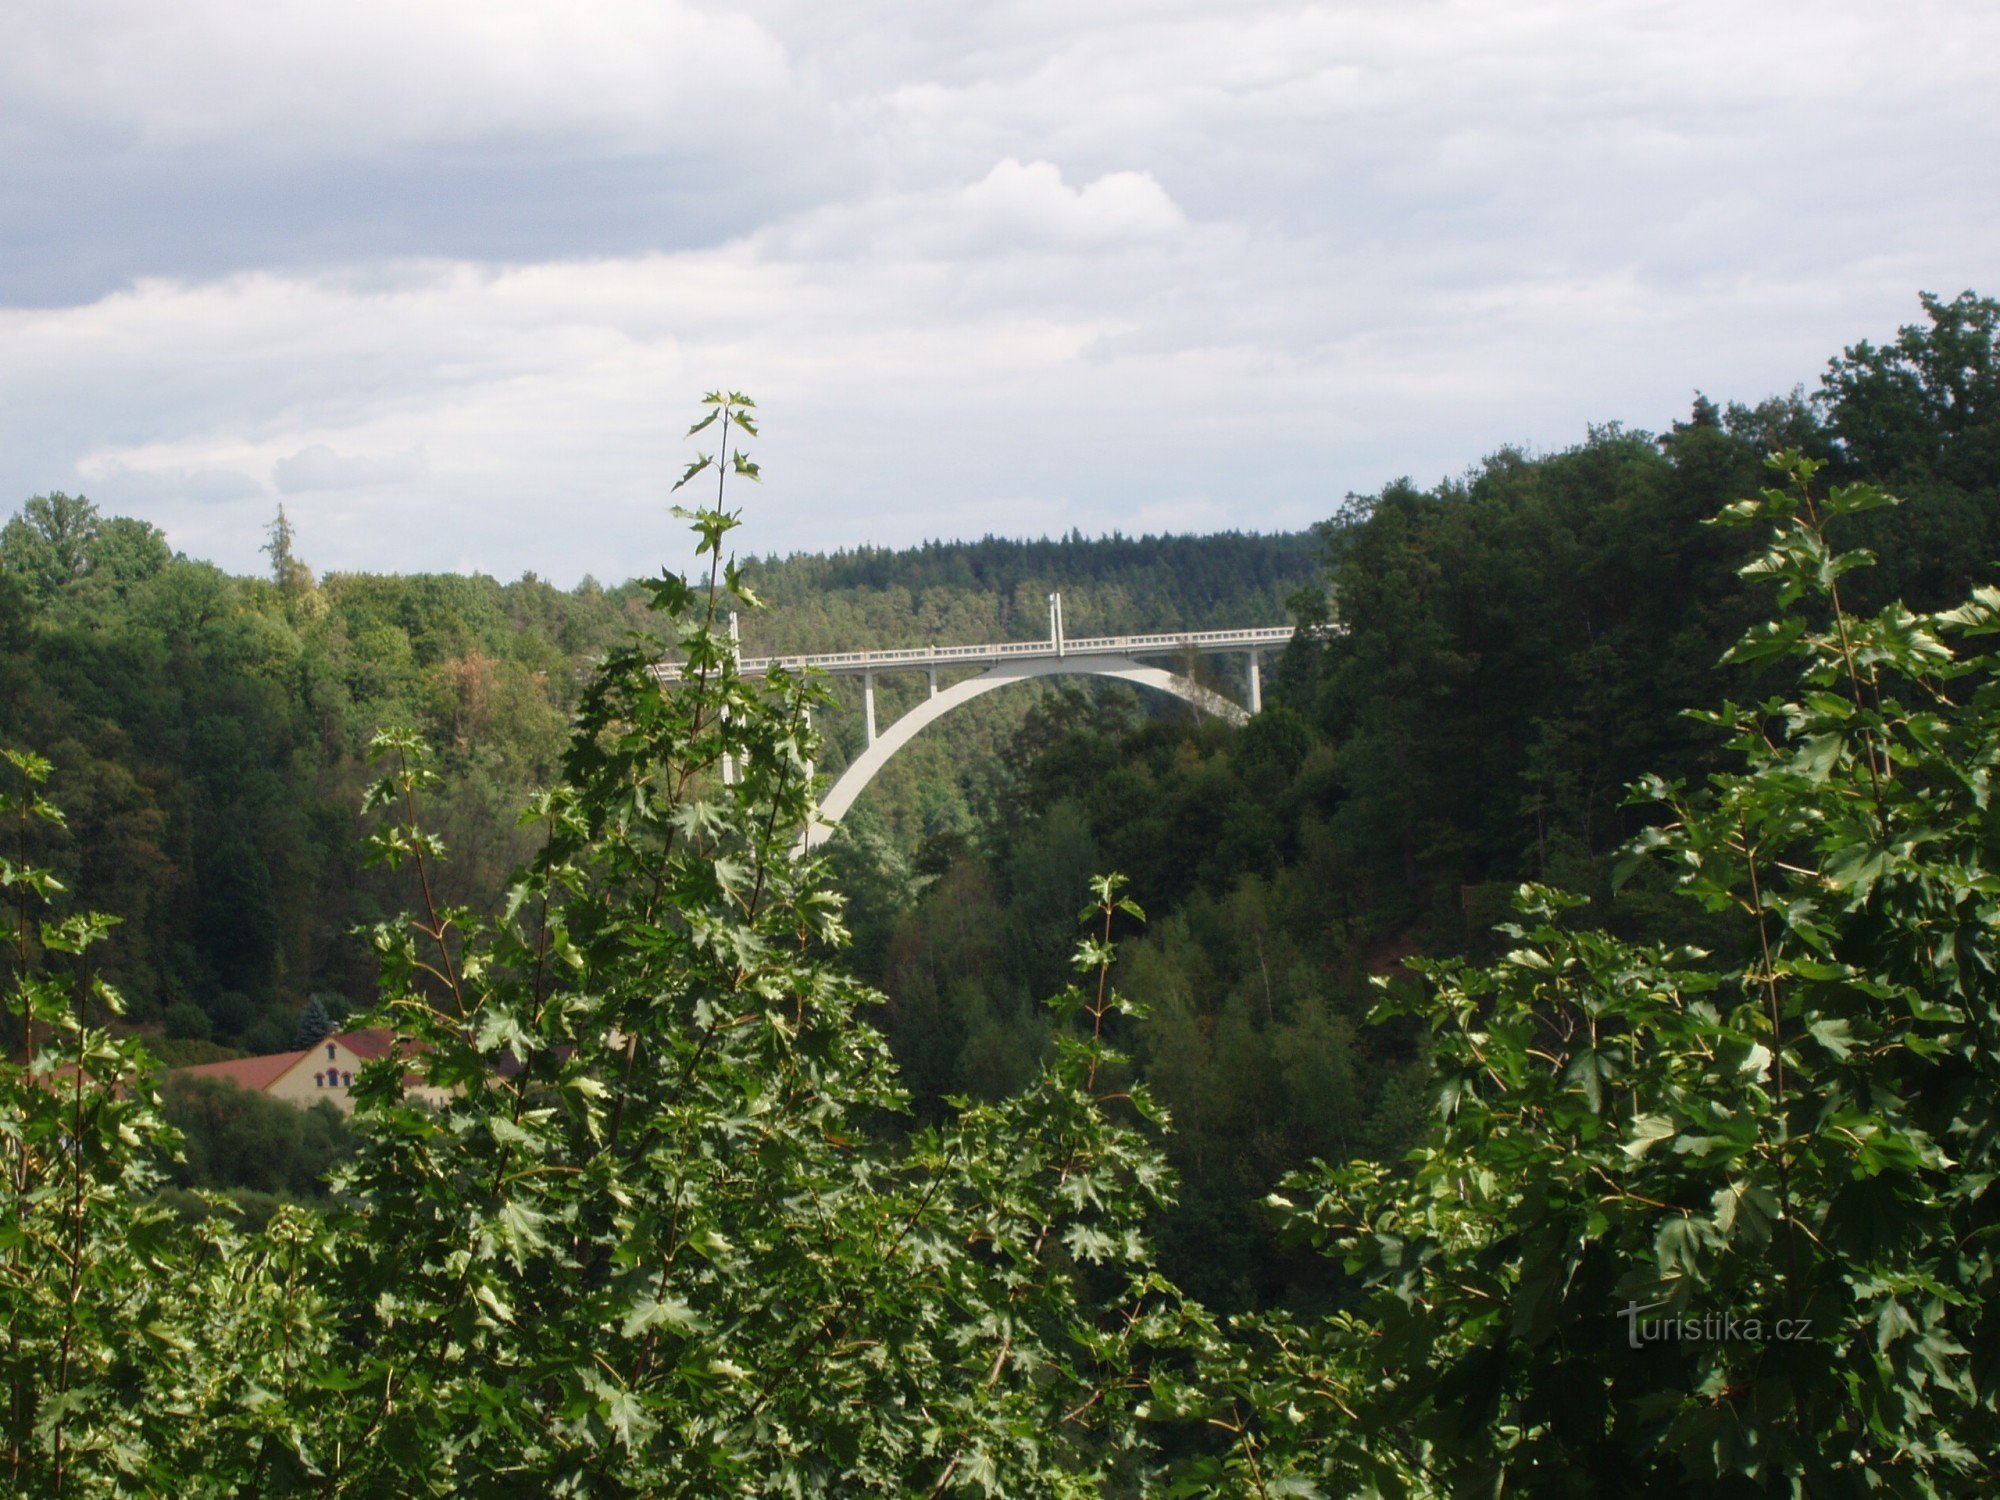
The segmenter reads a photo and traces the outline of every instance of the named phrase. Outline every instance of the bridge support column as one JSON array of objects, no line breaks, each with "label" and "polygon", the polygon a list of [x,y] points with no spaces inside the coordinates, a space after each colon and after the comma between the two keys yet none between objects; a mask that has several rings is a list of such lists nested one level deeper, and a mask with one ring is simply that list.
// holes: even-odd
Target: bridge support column
[{"label": "bridge support column", "polygon": [[1261,673],[1261,651],[1252,650],[1248,655],[1248,680],[1250,712],[1254,715],[1262,712]]},{"label": "bridge support column", "polygon": [[[816,775],[816,762],[811,758],[807,758],[805,769],[806,780],[809,786]],[[810,737],[812,725],[811,709],[809,705],[803,708],[803,726],[808,738]]]},{"label": "bridge support column", "polygon": [[933,666],[928,669],[928,679],[929,697],[934,698],[938,695],[937,669]]},{"label": "bridge support column", "polygon": [[864,706],[865,740],[866,745],[873,746],[877,737],[874,686],[875,679],[874,672],[864,672]]}]

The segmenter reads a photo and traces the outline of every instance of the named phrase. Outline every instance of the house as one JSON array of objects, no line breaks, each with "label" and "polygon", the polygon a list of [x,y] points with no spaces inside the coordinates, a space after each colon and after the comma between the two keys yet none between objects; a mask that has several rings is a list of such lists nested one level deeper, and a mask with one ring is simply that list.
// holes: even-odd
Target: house
[{"label": "house", "polygon": [[[344,1113],[353,1111],[350,1089],[365,1063],[389,1056],[395,1041],[394,1033],[385,1028],[367,1028],[330,1034],[312,1047],[302,1050],[195,1065],[176,1070],[176,1076],[221,1078],[303,1109],[327,1099]],[[413,1085],[412,1093],[423,1095],[432,1092]]]}]

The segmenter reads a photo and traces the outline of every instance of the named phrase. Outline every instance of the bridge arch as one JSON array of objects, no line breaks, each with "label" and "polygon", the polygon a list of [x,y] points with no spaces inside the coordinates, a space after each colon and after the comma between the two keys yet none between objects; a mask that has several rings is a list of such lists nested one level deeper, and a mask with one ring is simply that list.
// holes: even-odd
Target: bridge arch
[{"label": "bridge arch", "polygon": [[893,756],[927,726],[973,698],[1017,682],[1060,675],[1089,675],[1116,678],[1170,694],[1237,725],[1248,721],[1249,713],[1241,705],[1181,675],[1122,656],[1093,655],[1060,657],[1052,656],[1002,661],[985,672],[937,692],[888,727],[841,773],[823,800],[805,838],[809,847],[824,841],[866,787]]}]

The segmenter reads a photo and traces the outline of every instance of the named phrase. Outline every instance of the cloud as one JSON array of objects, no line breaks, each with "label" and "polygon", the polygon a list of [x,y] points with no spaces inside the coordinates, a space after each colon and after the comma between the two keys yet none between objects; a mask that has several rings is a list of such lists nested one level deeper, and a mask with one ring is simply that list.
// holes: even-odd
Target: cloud
[{"label": "cloud", "polygon": [[520,138],[589,137],[627,148],[669,135],[710,142],[799,87],[781,42],[743,12],[666,0],[570,0],[558,7],[531,0],[445,0],[414,6],[391,0],[346,0],[336,8],[310,0],[262,0],[251,8],[221,0],[190,0],[165,8],[140,0],[75,0],[63,6],[31,6],[13,18],[1,75],[17,98],[126,132],[146,147],[229,140],[256,148],[350,155],[389,143],[462,142],[497,135]]},{"label": "cloud", "polygon": [[1059,168],[1045,160],[1024,164],[1010,156],[998,163],[986,177],[959,195],[967,215],[985,231],[985,238],[1079,246],[1096,246],[1164,234],[1183,227],[1186,218],[1149,172],[1123,171],[1106,174],[1077,190],[1065,185]]},{"label": "cloud", "polygon": [[393,454],[357,455],[339,453],[324,443],[314,443],[275,463],[271,477],[279,492],[286,495],[317,491],[340,490],[413,479],[423,474],[425,465],[420,449]]},{"label": "cloud", "polygon": [[78,487],[147,512],[187,548],[251,567],[275,491],[317,567],[448,566],[623,576],[677,542],[662,510],[687,396],[721,382],[753,390],[771,418],[745,546],[758,551],[1079,526],[1304,524],[1400,473],[1435,480],[1509,441],[1556,447],[1603,420],[1658,426],[1683,413],[1694,388],[1750,400],[1812,378],[1829,353],[1913,318],[1918,286],[1954,293],[2000,264],[2000,130],[1980,68],[2000,43],[2000,12],[1971,0],[1919,0],[1893,14],[1860,0],[1639,0],[1635,5],[1116,0],[1092,8],[1013,0],[975,7],[644,0],[341,8],[91,0],[30,8],[0,69],[0,492]]},{"label": "cloud", "polygon": [[[1497,276],[1474,293],[1429,283],[1423,263],[1399,267],[1313,242],[1258,241],[1255,295],[1242,291],[1246,245],[1224,234],[1119,243],[837,258],[780,256],[770,245],[505,268],[434,264],[370,279],[263,275],[192,285],[156,282],[83,308],[0,318],[13,359],[0,374],[0,405],[30,390],[66,424],[34,488],[83,486],[164,526],[178,547],[253,567],[269,492],[240,476],[265,472],[292,499],[303,552],[320,568],[477,566],[505,575],[627,577],[681,545],[664,511],[689,400],[718,383],[750,389],[766,410],[765,485],[745,494],[750,552],[912,542],[928,536],[1144,526],[1297,527],[1322,517],[1347,489],[1370,489],[1400,473],[1448,475],[1510,437],[1549,445],[1575,439],[1593,418],[1660,425],[1683,412],[1693,385],[1754,399],[1809,375],[1831,348],[1818,332],[1846,302],[1847,271],[1818,286],[1816,303],[1758,281],[1691,294],[1627,274],[1591,280]],[[237,474],[244,503],[230,511],[203,504],[181,478],[208,471]],[[1905,277],[1884,279],[1881,322],[1909,314]]]},{"label": "cloud", "polygon": [[264,0],[247,7],[230,0],[81,0],[10,7],[0,63],[0,303],[55,305],[87,301],[147,276],[199,279],[259,268],[325,268],[369,260],[443,257],[509,261],[710,244],[836,192],[863,171],[830,123],[815,78],[765,25],[738,7],[673,0],[431,0],[415,5],[389,0]]},{"label": "cloud", "polygon": [[1111,171],[1079,186],[1068,185],[1058,164],[1006,157],[975,181],[917,193],[885,193],[815,209],[774,225],[750,237],[750,248],[773,258],[804,261],[817,257],[942,260],[980,259],[1012,250],[1093,251],[1163,239],[1187,228],[1186,217],[1149,171]]},{"label": "cloud", "polygon": [[252,476],[230,468],[144,467],[102,458],[80,462],[77,471],[96,495],[115,504],[153,509],[184,504],[205,508],[266,496],[266,488]]}]

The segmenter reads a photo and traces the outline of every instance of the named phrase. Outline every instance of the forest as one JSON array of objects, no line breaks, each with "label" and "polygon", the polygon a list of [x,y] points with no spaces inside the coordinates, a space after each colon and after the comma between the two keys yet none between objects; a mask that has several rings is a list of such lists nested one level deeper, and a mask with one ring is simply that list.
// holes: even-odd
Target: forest
[{"label": "forest", "polygon": [[[1997,1006],[1993,824],[2000,592],[2000,302],[1924,296],[1922,322],[1840,352],[1809,391],[1691,409],[1660,434],[1603,426],[1561,452],[1498,451],[1460,479],[1346,497],[1310,535],[1065,539],[743,560],[715,577],[558,589],[535,578],[315,574],[280,513],[264,578],[231,577],[78,496],[35,496],[0,533],[0,737],[18,774],[10,888],[118,919],[20,920],[8,1047],[65,1035],[76,1101],[99,1086],[103,1158],[58,1149],[67,1086],[9,1079],[17,1201],[38,1170],[80,1206],[3,1241],[24,1336],[83,1368],[79,1279],[43,1298],[20,1267],[98,1259],[112,1285],[169,1217],[208,1247],[147,1315],[166,1328],[229,1282],[227,1360],[176,1388],[208,1436],[106,1438],[146,1377],[104,1318],[92,1377],[50,1405],[14,1381],[8,1423],[16,1487],[146,1494],[148,1464],[277,1492],[1015,1494],[1978,1493],[1992,1480]],[[751,653],[1035,637],[1060,587],[1073,633],[1296,622],[1258,714],[1239,730],[1115,687],[998,694],[943,725],[872,788],[819,864],[790,860],[807,760],[836,769],[858,746],[857,716],[815,682],[733,675],[727,614]],[[391,1016],[459,1097],[430,1112],[384,1067],[351,1131],[121,1084],[143,1067],[285,1048],[311,1000],[326,1014]],[[1783,1309],[1811,1336],[1645,1350],[1617,1309]],[[713,670],[698,692],[663,695],[645,668],[664,650]],[[307,1389],[340,1393],[325,1436],[299,1429]],[[732,518],[720,502],[695,522],[719,564]],[[756,422],[733,396],[712,407],[725,443]],[[754,768],[729,796],[712,775],[724,747]]]},{"label": "forest", "polygon": [[[373,992],[372,958],[351,933],[393,909],[405,892],[363,870],[359,801],[369,737],[384,726],[419,728],[443,755],[447,782],[433,814],[455,857],[446,879],[454,899],[492,900],[528,849],[514,825],[521,800],[554,776],[589,665],[645,618],[640,586],[554,588],[531,575],[506,585],[478,575],[314,575],[282,516],[269,531],[270,576],[240,578],[171,552],[157,530],[129,517],[102,517],[85,497],[35,496],[0,531],[0,739],[48,756],[71,832],[48,855],[80,899],[123,918],[101,959],[140,1023],[157,1029],[171,1059],[220,1054],[191,1042],[263,1053],[288,1046],[302,1005],[318,994],[337,1020]],[[1312,578],[1313,550],[1306,537],[1227,536],[938,544],[909,553],[769,558],[749,564],[770,610],[745,617],[745,651],[804,651],[1027,638],[1046,631],[1045,593],[1061,587],[1079,631],[1148,629],[1162,616],[1188,629],[1238,617],[1281,623],[1288,594]],[[947,750],[922,745],[885,780],[876,802],[891,825],[929,831],[970,829],[1022,704],[976,705]],[[860,744],[859,712],[833,713],[826,765],[835,771]],[[884,713],[896,712],[901,683],[884,686]]]}]

